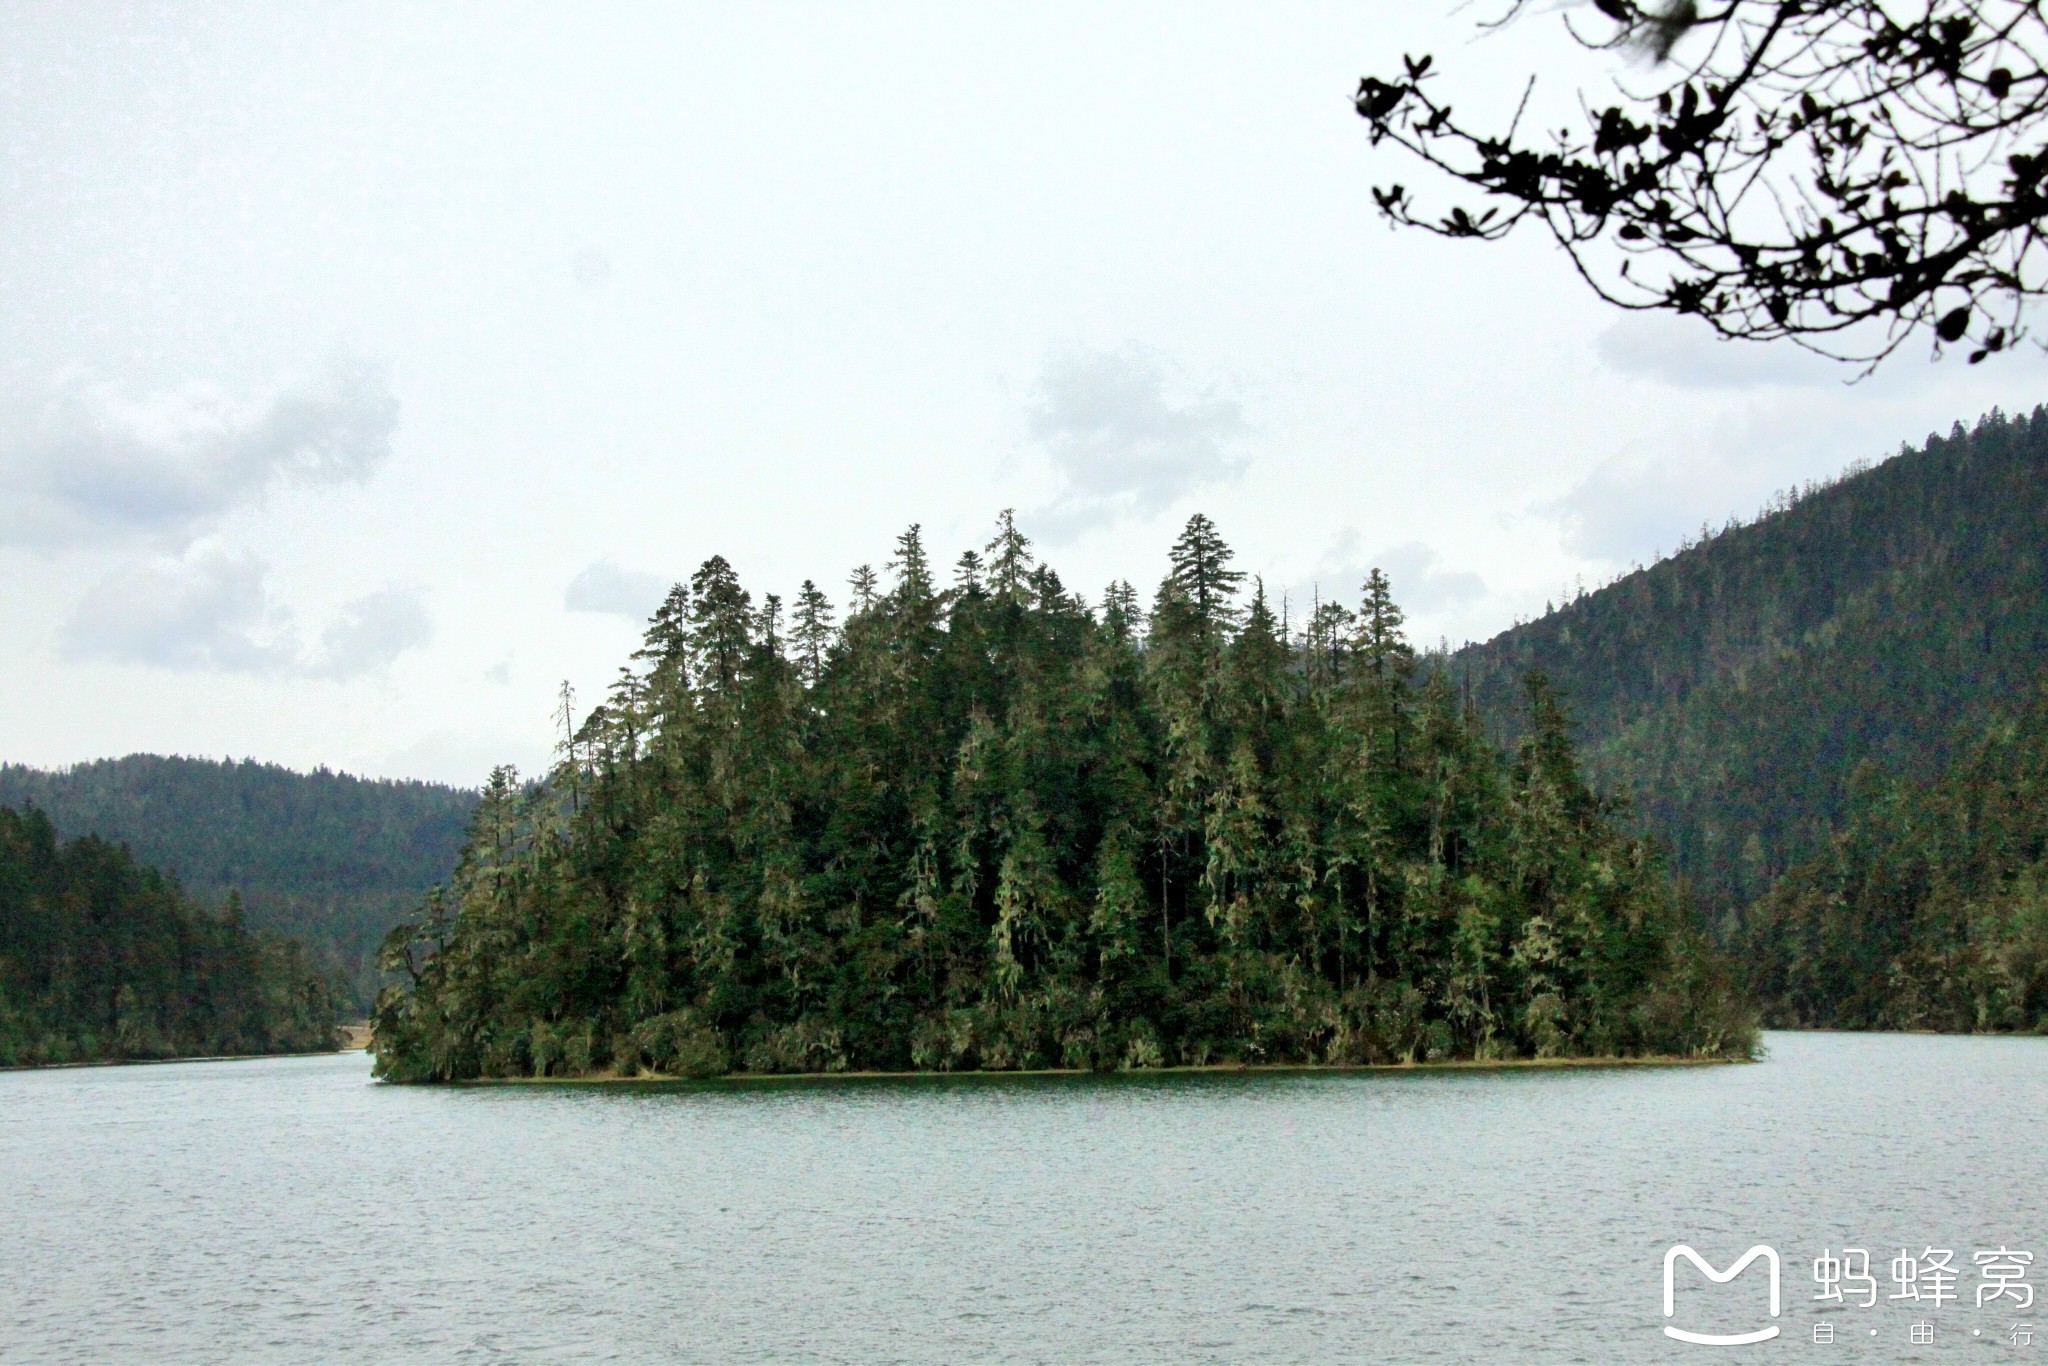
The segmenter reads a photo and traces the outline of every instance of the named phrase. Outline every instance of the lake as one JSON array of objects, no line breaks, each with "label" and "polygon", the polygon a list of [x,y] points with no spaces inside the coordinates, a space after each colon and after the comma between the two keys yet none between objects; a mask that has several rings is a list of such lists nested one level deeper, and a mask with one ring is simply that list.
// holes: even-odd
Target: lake
[{"label": "lake", "polygon": [[[705,1360],[709,1361],[1743,1359],[1663,1337],[1665,1324],[1784,1330],[1753,1352],[1820,1360],[2048,1360],[2048,1334],[2018,1345],[2018,1291],[2046,1278],[1987,1281],[1972,1261],[1977,1250],[2048,1251],[2048,1040],[1774,1033],[1764,1063],[1729,1067],[814,1081],[741,1084],[407,1089],[373,1084],[363,1055],[0,1074],[0,1361]],[[1678,1242],[1722,1268],[1759,1242],[1783,1257],[1783,1316],[1765,1318],[1762,1264],[1720,1286],[1682,1265],[1674,1319],[1662,1314],[1663,1254]],[[1960,1303],[1894,1302],[1893,1258],[1952,1249]],[[1879,1302],[1816,1302],[1815,1258],[1868,1249]],[[1932,1346],[1909,1344],[1913,1323],[1930,1324]],[[1977,1289],[2008,1290],[1979,1310]]]}]

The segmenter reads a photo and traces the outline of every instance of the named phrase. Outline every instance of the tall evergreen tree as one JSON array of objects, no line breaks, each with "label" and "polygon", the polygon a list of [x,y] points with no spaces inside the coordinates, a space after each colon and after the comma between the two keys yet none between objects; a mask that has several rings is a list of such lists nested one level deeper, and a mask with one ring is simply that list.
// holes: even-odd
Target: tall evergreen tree
[{"label": "tall evergreen tree", "polygon": [[1214,523],[1201,513],[1191,517],[1170,552],[1170,581],[1204,631],[1215,635],[1224,631],[1235,621],[1236,613],[1232,601],[1245,573],[1227,568],[1235,553],[1224,543]]},{"label": "tall evergreen tree", "polygon": [[1035,562],[1030,552],[1032,542],[1016,527],[1013,509],[1004,509],[999,516],[997,534],[986,547],[988,581],[992,595],[1002,602],[1015,602],[1021,600],[1026,591],[1030,572]]},{"label": "tall evergreen tree", "polygon": [[852,611],[856,613],[864,613],[873,610],[879,596],[877,578],[870,565],[862,564],[854,569],[849,580]]},{"label": "tall evergreen tree", "polygon": [[709,695],[734,693],[750,646],[751,598],[724,557],[714,555],[701,566],[691,580],[689,627],[685,637],[693,660],[693,672],[703,693]]},{"label": "tall evergreen tree", "polygon": [[791,644],[799,678],[806,688],[815,687],[823,677],[826,661],[835,639],[833,610],[830,602],[811,580],[805,579],[800,587],[793,622]]}]

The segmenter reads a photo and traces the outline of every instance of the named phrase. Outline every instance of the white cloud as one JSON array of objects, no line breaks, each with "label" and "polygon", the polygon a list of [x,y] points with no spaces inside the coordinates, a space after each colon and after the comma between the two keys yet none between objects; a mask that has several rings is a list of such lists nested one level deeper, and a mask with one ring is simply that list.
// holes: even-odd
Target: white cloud
[{"label": "white cloud", "polygon": [[636,621],[645,621],[661,603],[669,585],[658,576],[624,569],[607,559],[599,559],[584,567],[567,586],[564,596],[564,609],[573,612],[617,615]]},{"label": "white cloud", "polygon": [[261,560],[207,541],[174,556],[158,556],[125,565],[86,592],[60,631],[60,649],[68,659],[140,664],[175,670],[347,679],[382,670],[405,651],[428,643],[433,631],[416,590],[388,588],[347,603],[323,631],[321,649],[309,656],[301,651],[294,613],[272,599],[267,583],[268,568]]},{"label": "white cloud", "polygon": [[1170,370],[1162,358],[1133,344],[1116,352],[1072,350],[1054,355],[1043,367],[1026,414],[1029,434],[1048,454],[1065,487],[1053,502],[1031,514],[1031,525],[1042,538],[1057,544],[1127,516],[1154,516],[1194,489],[1237,478],[1248,462],[1231,448],[1250,430],[1238,402],[1205,394],[1177,398],[1169,392]]},{"label": "white cloud", "polygon": [[148,664],[175,669],[268,673],[287,667],[297,655],[289,617],[271,602],[265,584],[266,567],[257,559],[204,543],[183,556],[154,558],[125,566],[87,592],[64,627],[60,644],[68,657]]},{"label": "white cloud", "polygon": [[389,587],[345,604],[337,618],[323,630],[321,653],[302,667],[311,676],[341,679],[352,678],[385,669],[405,651],[428,644],[434,632],[417,589]]},{"label": "white cloud", "polygon": [[601,248],[592,246],[580,251],[572,262],[572,275],[577,283],[587,289],[600,289],[611,279],[613,267],[610,255]]},{"label": "white cloud", "polygon": [[546,773],[551,756],[529,737],[483,733],[472,729],[436,730],[391,753],[372,766],[376,771],[393,776],[413,777],[472,789],[482,787],[495,767],[509,762],[529,777]]},{"label": "white cloud", "polygon": [[1949,401],[1934,389],[1839,387],[1759,394],[1710,423],[1635,442],[1598,464],[1560,496],[1536,503],[1529,511],[1556,524],[1562,545],[1569,554],[1614,566],[1650,562],[1707,526],[1720,528],[1731,517],[1751,519],[1781,491],[1833,478],[1853,462],[1878,462],[1897,452],[1902,442],[1917,447],[1929,432],[1946,432],[1957,415],[1943,409]]},{"label": "white cloud", "polygon": [[1674,462],[1664,455],[1624,454],[1602,463],[1564,496],[1539,505],[1537,512],[1557,519],[1566,549],[1577,556],[1618,564],[1651,560],[1660,551],[1672,548],[1681,537],[1698,528],[1708,510],[1719,508],[1725,517],[1729,471],[1695,461]]},{"label": "white cloud", "polygon": [[1376,567],[1386,573],[1395,600],[1408,614],[1438,614],[1464,605],[1484,596],[1488,588],[1479,574],[1445,567],[1441,555],[1420,541],[1403,542],[1372,555],[1362,554],[1363,539],[1355,529],[1342,530],[1320,560],[1308,590],[1317,594],[1324,601],[1335,601],[1356,608],[1368,571]]},{"label": "white cloud", "polygon": [[10,495],[0,505],[0,543],[45,548],[150,540],[176,549],[191,544],[231,509],[257,502],[276,484],[361,482],[389,454],[400,408],[382,371],[360,367],[341,369],[252,402],[197,384],[133,399],[106,385],[73,379],[0,436],[0,480]]},{"label": "white cloud", "polygon": [[[1814,354],[1795,345],[1733,341],[1720,338],[1701,321],[1656,314],[1626,314],[1599,334],[1596,345],[1600,360],[1622,374],[1656,379],[1672,386],[1691,389],[1843,386],[1855,377],[1856,369]],[[1892,366],[1885,372],[1888,380],[1902,366]]]}]

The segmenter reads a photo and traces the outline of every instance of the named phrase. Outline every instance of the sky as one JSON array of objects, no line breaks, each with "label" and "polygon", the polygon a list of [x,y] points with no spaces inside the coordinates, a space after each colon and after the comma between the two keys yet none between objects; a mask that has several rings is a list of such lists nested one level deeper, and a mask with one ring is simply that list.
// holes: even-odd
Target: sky
[{"label": "sky", "polygon": [[1794,349],[1717,344],[1697,326],[1608,309],[1537,236],[1486,247],[1391,230],[1372,209],[1371,186],[1430,180],[1368,137],[1347,101],[1360,76],[1430,51],[1461,112],[1507,114],[1535,71],[1538,113],[1640,72],[1576,50],[1544,14],[1483,38],[1457,0],[1357,0],[1333,5],[1085,4],[0,5],[0,760],[52,766],[138,751],[224,756],[475,785],[499,762],[545,766],[558,687],[599,699],[667,584],[723,553],[758,597],[814,579],[835,599],[914,522],[940,565],[985,542],[1006,507],[1069,586],[1087,594],[1127,577],[1148,597],[1181,524],[1204,511],[1274,597],[1355,599],[1367,568],[1385,567],[1419,644],[1483,639],[1773,496],[1997,407],[2022,412],[2042,399],[2043,356],[2031,346],[1971,368],[1912,345],[1863,383]]}]

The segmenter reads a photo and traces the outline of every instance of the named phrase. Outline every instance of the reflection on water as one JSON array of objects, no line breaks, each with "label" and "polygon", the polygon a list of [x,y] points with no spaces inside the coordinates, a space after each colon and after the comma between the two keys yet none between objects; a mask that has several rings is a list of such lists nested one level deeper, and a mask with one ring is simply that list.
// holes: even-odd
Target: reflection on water
[{"label": "reflection on water", "polygon": [[[1765,1349],[1813,1354],[1810,1260],[1824,1247],[1867,1246],[1881,1263],[1901,1246],[2026,1247],[2048,1262],[2048,1040],[1772,1034],[1765,1064],[1721,1068],[771,1083],[744,1086],[409,1089],[373,1085],[364,1056],[0,1074],[0,1360],[893,1359],[1695,1359],[1710,1352],[1662,1339],[1661,1258],[1670,1243],[1689,1242],[1721,1265],[1757,1241],[1784,1253],[1785,1336]],[[1937,1359],[1993,1341],[2006,1357],[2005,1316],[1969,1304],[1946,1306],[1934,1347],[1908,1349],[1903,1309],[1834,1309],[1846,1359]]]}]

